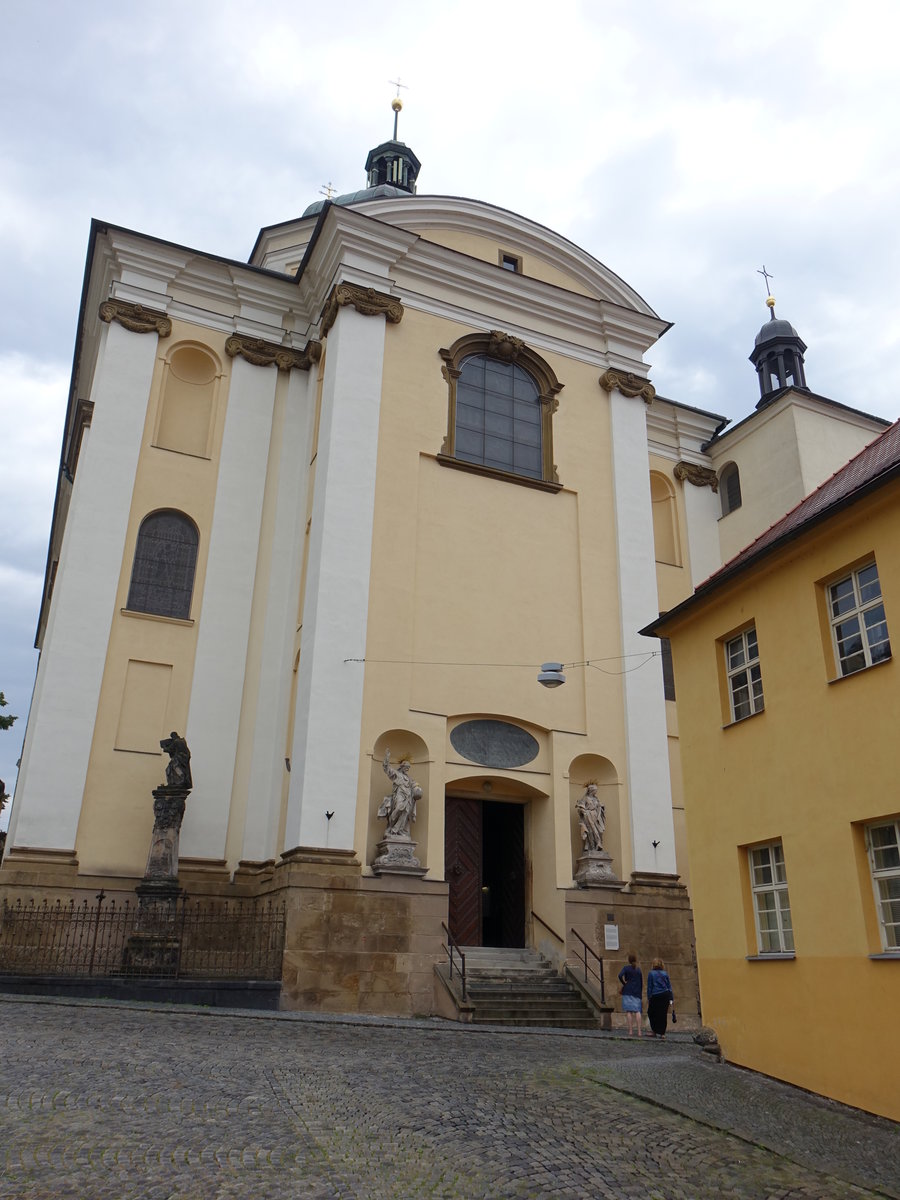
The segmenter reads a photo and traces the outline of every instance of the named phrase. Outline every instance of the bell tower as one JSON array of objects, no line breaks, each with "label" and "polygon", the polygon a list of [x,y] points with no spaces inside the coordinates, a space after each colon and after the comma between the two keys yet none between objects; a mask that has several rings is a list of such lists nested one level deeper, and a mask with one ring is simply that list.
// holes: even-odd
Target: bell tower
[{"label": "bell tower", "polygon": [[788,387],[807,389],[804,366],[804,353],[807,348],[795,329],[788,321],[775,317],[775,299],[770,293],[765,301],[770,311],[769,321],[765,322],[756,337],[753,351],[749,357],[757,371],[761,398],[756,407],[761,409],[779,392]]}]

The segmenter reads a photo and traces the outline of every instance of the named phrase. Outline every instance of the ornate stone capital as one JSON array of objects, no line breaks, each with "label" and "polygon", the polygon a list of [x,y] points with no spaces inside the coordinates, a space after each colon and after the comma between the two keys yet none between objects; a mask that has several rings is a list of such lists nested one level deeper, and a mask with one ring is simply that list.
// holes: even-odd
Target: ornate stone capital
[{"label": "ornate stone capital", "polygon": [[164,312],[146,308],[140,304],[117,300],[108,300],[100,304],[99,311],[100,319],[106,323],[117,322],[129,331],[137,333],[157,333],[160,338],[170,336],[172,328],[172,322]]},{"label": "ornate stone capital", "polygon": [[676,479],[682,481],[686,480],[698,487],[709,486],[715,494],[718,489],[718,477],[712,469],[684,461],[680,461],[675,467],[673,472]]},{"label": "ornate stone capital", "polygon": [[394,297],[371,288],[366,288],[349,283],[335,285],[325,306],[322,321],[322,336],[326,336],[333,325],[341,306],[352,305],[361,315],[368,316],[384,315],[387,321],[396,324],[400,322],[404,312],[403,305]]},{"label": "ornate stone capital", "polygon": [[608,369],[599,379],[600,386],[610,392],[617,389],[627,398],[632,398],[640,396],[648,405],[656,395],[655,388],[646,378],[640,377],[630,372],[619,372]]},{"label": "ornate stone capital", "polygon": [[262,339],[239,334],[234,334],[227,339],[225,349],[229,357],[240,357],[252,365],[261,366],[276,365],[278,370],[289,371],[294,368],[307,371],[312,364],[320,360],[322,348],[318,340],[310,340],[305,348],[301,351]]}]

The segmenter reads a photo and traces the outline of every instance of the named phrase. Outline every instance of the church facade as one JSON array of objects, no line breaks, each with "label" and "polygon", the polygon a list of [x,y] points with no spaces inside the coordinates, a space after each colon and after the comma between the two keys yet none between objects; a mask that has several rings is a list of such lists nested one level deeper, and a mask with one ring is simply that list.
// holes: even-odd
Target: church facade
[{"label": "church facade", "polygon": [[[234,262],[97,222],[91,232],[38,639],[40,662],[0,881],[4,896],[128,894],[142,878],[153,821],[151,794],[165,772],[161,741],[177,730],[190,744],[193,784],[181,829],[179,882],[193,895],[285,898],[288,912],[282,1003],[292,1007],[408,1013],[437,1012],[434,970],[447,944],[533,946],[561,965],[585,940],[613,969],[628,951],[666,958],[685,1012],[697,995],[675,709],[661,658],[638,633],[722,563],[725,522],[763,525],[767,488],[746,485],[772,458],[756,448],[766,437],[819,447],[806,473],[818,483],[879,431],[881,422],[811,395],[799,379],[767,376],[771,402],[730,434],[720,417],[656,397],[646,357],[668,326],[630,286],[582,249],[532,221],[476,200],[415,195],[418,159],[395,140],[370,153],[368,188],[261,231],[248,263]],[[402,759],[418,791],[406,870],[384,859],[384,799]],[[601,886],[577,886],[582,839],[576,804],[592,784],[601,802],[609,870]],[[741,467],[745,498],[727,511],[719,484]],[[562,664],[563,686],[542,687],[537,678],[543,664]]]}]

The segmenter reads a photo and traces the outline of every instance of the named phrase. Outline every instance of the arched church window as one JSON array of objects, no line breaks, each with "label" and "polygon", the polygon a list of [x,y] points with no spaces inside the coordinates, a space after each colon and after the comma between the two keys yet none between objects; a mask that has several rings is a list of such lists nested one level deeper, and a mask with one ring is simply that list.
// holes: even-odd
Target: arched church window
[{"label": "arched church window", "polygon": [[722,515],[727,515],[742,506],[742,500],[740,478],[738,467],[733,463],[729,463],[722,471],[719,477],[719,491],[721,499]]},{"label": "arched church window", "polygon": [[185,514],[174,510],[161,510],[147,516],[142,522],[138,533],[127,605],[128,610],[182,619],[189,619],[199,538],[196,526]]},{"label": "arched church window", "polygon": [[561,388],[551,368],[517,338],[495,332],[463,337],[448,350],[441,350],[444,376],[449,385],[448,433],[438,460],[445,464],[558,490],[560,486],[553,461],[552,440],[552,416],[558,404],[556,397]]}]

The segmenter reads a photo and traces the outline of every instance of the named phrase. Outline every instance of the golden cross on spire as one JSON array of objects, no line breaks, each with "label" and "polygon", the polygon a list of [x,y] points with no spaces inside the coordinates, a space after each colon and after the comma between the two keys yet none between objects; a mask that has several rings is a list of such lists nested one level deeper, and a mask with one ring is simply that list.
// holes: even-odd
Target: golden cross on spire
[{"label": "golden cross on spire", "polygon": [[756,273],[761,274],[764,278],[767,292],[767,296],[772,294],[769,284],[770,279],[774,278],[774,276],[767,272],[764,264],[762,270],[757,270]]},{"label": "golden cross on spire", "polygon": [[322,186],[319,190],[320,194],[324,194],[329,201],[335,194],[336,188],[330,180],[329,183]]}]

